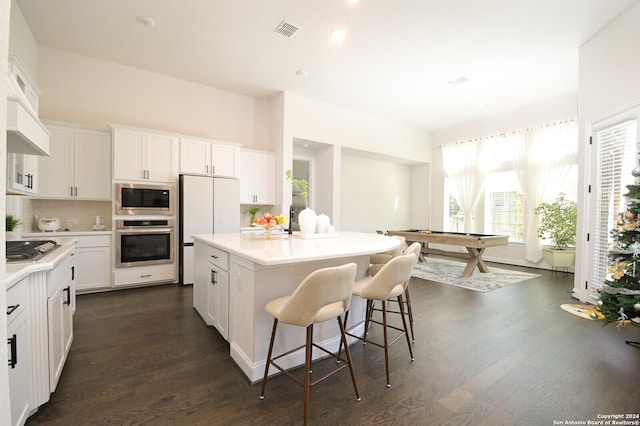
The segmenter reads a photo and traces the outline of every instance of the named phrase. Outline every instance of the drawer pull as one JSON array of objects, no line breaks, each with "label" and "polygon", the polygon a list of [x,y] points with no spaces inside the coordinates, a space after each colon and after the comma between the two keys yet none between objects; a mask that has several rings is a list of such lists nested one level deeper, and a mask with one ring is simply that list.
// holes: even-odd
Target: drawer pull
[{"label": "drawer pull", "polygon": [[8,364],[13,370],[17,364],[18,360],[17,359],[17,335],[13,333],[13,337],[7,339],[7,342],[10,346],[10,354],[11,358],[9,359]]},{"label": "drawer pull", "polygon": [[11,315],[15,310],[17,310],[20,305],[21,304],[17,304],[15,305],[7,306],[7,315]]},{"label": "drawer pull", "polygon": [[144,274],[139,276],[141,277],[139,278],[147,278],[152,276],[152,274]]},{"label": "drawer pull", "polygon": [[220,257],[216,255],[214,255],[209,256],[215,259],[218,259]]}]

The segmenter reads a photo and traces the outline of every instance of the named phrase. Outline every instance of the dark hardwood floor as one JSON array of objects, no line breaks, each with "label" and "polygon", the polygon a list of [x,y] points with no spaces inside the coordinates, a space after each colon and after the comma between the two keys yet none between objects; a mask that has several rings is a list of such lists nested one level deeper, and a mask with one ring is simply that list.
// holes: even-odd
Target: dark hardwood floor
[{"label": "dark hardwood floor", "polygon": [[[356,402],[347,370],[311,389],[310,424],[373,425],[551,425],[555,422],[601,420],[598,415],[637,414],[640,410],[640,348],[625,344],[625,340],[640,340],[640,328],[630,325],[619,332],[614,325],[606,326],[565,313],[559,306],[563,303],[578,303],[570,297],[573,276],[535,270],[543,276],[484,294],[413,278],[411,292],[415,320],[416,340],[414,347],[415,361],[411,362],[403,339],[391,347],[391,389],[385,386],[383,350],[371,345],[354,344],[352,351],[362,401]],[[229,346],[214,329],[207,327],[192,307],[192,287],[162,286],[78,296],[74,343],[57,389],[50,401],[28,420],[28,425],[119,425],[123,424],[170,425],[270,425],[301,424],[303,390],[282,375],[269,380],[264,401],[259,400],[260,385],[250,385],[229,357]],[[334,362],[326,359],[313,369],[318,371]]]}]

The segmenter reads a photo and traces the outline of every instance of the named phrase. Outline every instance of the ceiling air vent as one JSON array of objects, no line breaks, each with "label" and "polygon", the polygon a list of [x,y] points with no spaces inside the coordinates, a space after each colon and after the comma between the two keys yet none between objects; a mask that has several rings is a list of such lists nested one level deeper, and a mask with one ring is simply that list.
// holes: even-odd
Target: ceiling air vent
[{"label": "ceiling air vent", "polygon": [[286,21],[282,21],[278,27],[276,28],[275,32],[287,38],[291,38],[299,29],[299,28],[292,24]]}]

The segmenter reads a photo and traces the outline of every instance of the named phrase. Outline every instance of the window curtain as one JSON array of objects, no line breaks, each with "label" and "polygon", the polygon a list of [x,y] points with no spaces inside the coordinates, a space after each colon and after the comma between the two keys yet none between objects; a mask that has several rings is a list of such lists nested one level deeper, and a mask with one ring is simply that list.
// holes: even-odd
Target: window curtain
[{"label": "window curtain", "polygon": [[489,168],[481,166],[483,153],[486,141],[480,140],[473,140],[471,141],[460,142],[453,145],[442,145],[443,160],[445,171],[452,183],[454,194],[459,205],[464,213],[464,230],[466,233],[473,232],[473,222],[472,213],[475,208],[482,193],[486,176]]},{"label": "window curtain", "polygon": [[577,151],[578,147],[577,126],[574,121],[560,123],[514,132],[508,136],[512,150],[514,170],[525,199],[525,260],[536,263],[542,260],[542,244],[538,236],[539,219],[534,210],[540,203],[553,201],[558,194],[558,184],[564,181],[572,166],[577,163]]}]

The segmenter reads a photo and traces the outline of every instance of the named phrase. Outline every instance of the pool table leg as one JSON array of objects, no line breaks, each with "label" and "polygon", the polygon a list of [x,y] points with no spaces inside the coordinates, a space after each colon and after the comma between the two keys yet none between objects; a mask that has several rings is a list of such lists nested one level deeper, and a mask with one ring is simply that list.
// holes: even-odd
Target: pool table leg
[{"label": "pool table leg", "polygon": [[462,277],[470,277],[473,273],[476,267],[482,272],[485,273],[489,272],[489,269],[482,258],[485,248],[478,249],[470,247],[466,247],[467,250],[470,256],[467,265],[462,273]]}]

